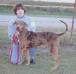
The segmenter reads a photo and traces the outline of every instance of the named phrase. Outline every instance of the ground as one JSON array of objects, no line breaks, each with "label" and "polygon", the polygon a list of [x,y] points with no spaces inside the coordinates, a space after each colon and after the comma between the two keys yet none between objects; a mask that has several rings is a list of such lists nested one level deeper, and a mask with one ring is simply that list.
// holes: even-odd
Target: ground
[{"label": "ground", "polygon": [[73,38],[71,42],[68,35],[70,34],[68,33],[64,35],[65,36],[60,37],[61,43],[59,49],[59,53],[61,61],[61,63],[58,69],[54,71],[51,71],[52,66],[53,68],[54,62],[54,61],[50,53],[48,47],[47,49],[43,48],[38,48],[37,51],[36,60],[36,64],[27,66],[25,64],[21,65],[16,65],[10,64],[9,60],[8,51],[8,47],[9,41],[7,35],[7,31],[6,29],[8,28],[4,27],[0,27],[0,47],[1,47],[0,51],[1,49],[0,53],[1,51],[0,56],[0,74],[76,74],[76,40],[75,42],[76,38],[76,35],[74,34],[73,33]]},{"label": "ground", "polygon": [[[21,65],[14,65],[10,64],[8,60],[8,56],[6,54],[2,54],[2,56],[0,58],[0,73],[3,74],[11,74],[9,73],[14,74],[27,74],[25,73],[30,74],[76,74],[76,65],[75,67],[76,63],[76,52],[75,54],[76,50],[72,49],[76,47],[62,47],[58,50],[60,50],[61,63],[59,68],[57,70],[53,71],[51,71],[52,66],[54,65],[54,61],[53,60],[51,56],[50,58],[51,54],[50,56],[49,52],[43,52],[39,51],[41,52],[37,52],[36,60],[36,64],[27,66],[25,64]],[[42,49],[44,51],[45,49],[44,50]]]}]

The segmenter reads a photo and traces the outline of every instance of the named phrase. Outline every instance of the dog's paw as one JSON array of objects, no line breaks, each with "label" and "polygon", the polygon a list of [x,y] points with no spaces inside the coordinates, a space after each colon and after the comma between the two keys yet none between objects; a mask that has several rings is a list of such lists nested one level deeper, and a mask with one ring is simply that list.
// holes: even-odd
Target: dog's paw
[{"label": "dog's paw", "polygon": [[59,65],[54,65],[56,66],[52,67],[51,71],[56,71],[54,70],[58,69]]},{"label": "dog's paw", "polygon": [[26,65],[30,65],[30,63],[26,63]]}]

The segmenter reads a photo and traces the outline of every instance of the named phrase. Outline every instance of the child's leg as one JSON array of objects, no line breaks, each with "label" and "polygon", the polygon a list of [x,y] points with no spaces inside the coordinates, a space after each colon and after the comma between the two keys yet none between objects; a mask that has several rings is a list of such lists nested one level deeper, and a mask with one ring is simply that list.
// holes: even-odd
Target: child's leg
[{"label": "child's leg", "polygon": [[12,51],[10,56],[11,58],[11,63],[16,64],[21,62],[20,59],[20,50],[18,49],[18,45],[14,43],[12,45]]},{"label": "child's leg", "polygon": [[31,48],[29,49],[30,55],[30,63],[35,64],[35,60],[36,52],[36,48]]}]

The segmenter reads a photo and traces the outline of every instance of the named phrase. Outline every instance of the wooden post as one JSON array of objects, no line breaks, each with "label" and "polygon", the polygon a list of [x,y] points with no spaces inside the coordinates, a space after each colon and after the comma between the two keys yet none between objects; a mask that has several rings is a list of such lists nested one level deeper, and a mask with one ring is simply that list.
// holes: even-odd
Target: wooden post
[{"label": "wooden post", "polygon": [[75,15],[76,5],[76,0],[75,0],[74,7],[75,10],[74,11],[73,17],[72,20],[71,32],[70,40],[72,40],[73,31],[74,27],[74,20],[75,16],[74,15]]}]

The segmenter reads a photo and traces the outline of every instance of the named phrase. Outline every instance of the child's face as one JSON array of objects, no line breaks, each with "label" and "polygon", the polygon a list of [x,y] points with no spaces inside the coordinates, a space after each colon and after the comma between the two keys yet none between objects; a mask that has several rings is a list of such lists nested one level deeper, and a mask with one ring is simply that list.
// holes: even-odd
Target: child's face
[{"label": "child's face", "polygon": [[24,10],[20,8],[21,9],[18,9],[16,13],[17,13],[17,16],[21,16],[19,17],[24,16]]}]

